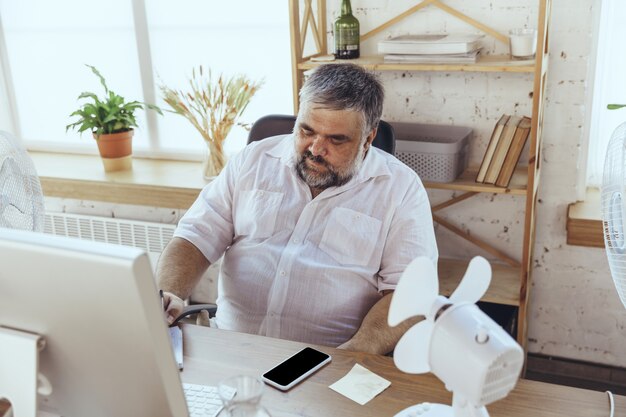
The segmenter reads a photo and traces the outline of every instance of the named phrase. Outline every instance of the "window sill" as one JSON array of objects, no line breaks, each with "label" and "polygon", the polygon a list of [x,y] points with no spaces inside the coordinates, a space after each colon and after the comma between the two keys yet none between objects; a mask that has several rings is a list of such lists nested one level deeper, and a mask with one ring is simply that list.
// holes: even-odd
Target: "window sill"
[{"label": "window sill", "polygon": [[159,207],[188,209],[207,182],[201,177],[201,162],[161,160],[133,158],[133,170],[105,173],[99,156],[38,152],[29,152],[37,170],[45,196],[67,198]]},{"label": "window sill", "polygon": [[585,201],[573,203],[568,206],[567,226],[567,244],[590,247],[604,247],[604,241],[600,202],[601,195],[599,189],[587,189]]}]

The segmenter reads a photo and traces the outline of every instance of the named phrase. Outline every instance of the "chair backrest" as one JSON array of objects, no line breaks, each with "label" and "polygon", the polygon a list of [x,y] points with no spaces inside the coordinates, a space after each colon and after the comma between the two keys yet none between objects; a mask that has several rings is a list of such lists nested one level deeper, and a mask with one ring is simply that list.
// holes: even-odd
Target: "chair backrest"
[{"label": "chair backrest", "polygon": [[[292,133],[296,120],[296,116],[288,115],[277,115],[267,115],[257,120],[253,125],[249,133],[248,140],[248,144],[265,138],[282,134],[287,134]],[[393,155],[395,151],[395,140],[393,128],[389,123],[381,120],[379,124],[377,134],[372,143],[372,145]]]}]

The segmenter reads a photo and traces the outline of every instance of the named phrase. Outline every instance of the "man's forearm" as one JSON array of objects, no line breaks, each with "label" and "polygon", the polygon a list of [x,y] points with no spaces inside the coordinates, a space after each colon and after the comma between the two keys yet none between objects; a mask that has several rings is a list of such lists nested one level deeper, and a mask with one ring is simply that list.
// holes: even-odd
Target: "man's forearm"
[{"label": "man's forearm", "polygon": [[420,321],[422,318],[413,318],[404,322],[397,326],[391,328],[387,323],[387,319],[391,298],[394,292],[389,292],[374,305],[367,314],[356,334],[350,340],[338,347],[349,350],[358,351],[380,354],[385,354],[391,352],[404,333],[414,324]]},{"label": "man's forearm", "polygon": [[199,249],[185,239],[174,237],[164,250],[159,259],[156,272],[157,280],[161,289],[172,293],[183,299],[188,298],[192,290],[198,282],[210,264]]}]

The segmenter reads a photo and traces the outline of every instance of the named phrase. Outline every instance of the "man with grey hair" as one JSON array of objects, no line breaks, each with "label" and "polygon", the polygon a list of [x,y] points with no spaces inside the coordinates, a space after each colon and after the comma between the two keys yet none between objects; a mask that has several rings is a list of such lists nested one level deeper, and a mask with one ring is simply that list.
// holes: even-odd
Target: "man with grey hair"
[{"label": "man with grey hair", "polygon": [[353,64],[322,65],[309,76],[300,92],[301,103],[293,134],[277,136],[252,143],[230,161],[219,177],[205,187],[197,200],[181,220],[172,240],[159,260],[157,277],[165,294],[166,317],[170,322],[182,311],[182,300],[188,296],[208,266],[223,256],[219,280],[218,310],[213,325],[219,328],[376,353],[390,352],[409,323],[391,329],[385,324],[391,295],[403,270],[416,256],[426,256],[437,262],[437,252],[429,203],[424,187],[415,173],[391,155],[371,146],[381,115],[384,96],[382,85],[374,75]]}]

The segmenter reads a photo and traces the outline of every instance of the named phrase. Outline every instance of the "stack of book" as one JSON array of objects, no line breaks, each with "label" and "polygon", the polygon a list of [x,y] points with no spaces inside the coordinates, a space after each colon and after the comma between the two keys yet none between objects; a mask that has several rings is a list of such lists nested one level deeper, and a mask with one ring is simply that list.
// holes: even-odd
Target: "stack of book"
[{"label": "stack of book", "polygon": [[483,35],[469,34],[423,34],[421,35],[405,35],[383,40],[378,43],[378,52],[384,55],[385,62],[424,63],[472,63],[476,62],[477,57],[480,52],[480,41]]},{"label": "stack of book", "polygon": [[531,119],[527,117],[520,117],[516,116],[502,115],[495,127],[493,131],[483,159],[476,178],[477,183],[495,184],[496,186],[507,187],[509,184],[523,149],[529,136],[531,125]]}]

